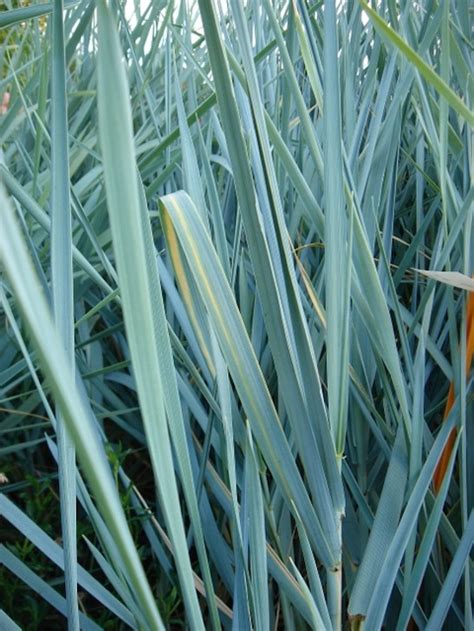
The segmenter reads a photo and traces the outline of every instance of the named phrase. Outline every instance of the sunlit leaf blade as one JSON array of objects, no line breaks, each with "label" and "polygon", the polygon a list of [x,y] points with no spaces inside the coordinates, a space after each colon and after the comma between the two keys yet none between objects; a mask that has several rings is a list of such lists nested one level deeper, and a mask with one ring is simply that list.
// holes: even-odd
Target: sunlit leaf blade
[{"label": "sunlit leaf blade", "polygon": [[138,185],[135,164],[131,113],[125,71],[122,60],[117,32],[109,9],[102,2],[99,6],[99,62],[98,67],[100,132],[108,206],[117,264],[124,317],[137,387],[150,454],[170,536],[173,542],[178,571],[187,607],[195,628],[202,628],[202,619],[193,582],[182,517],[179,506],[178,493],[172,458],[171,446],[166,417],[163,387],[158,361],[156,331],[153,317],[152,290],[148,271],[147,252],[142,226]]},{"label": "sunlit leaf blade", "polygon": [[446,272],[430,270],[415,270],[427,277],[452,286],[461,289],[472,292],[474,291],[474,280],[464,274],[457,272]]}]

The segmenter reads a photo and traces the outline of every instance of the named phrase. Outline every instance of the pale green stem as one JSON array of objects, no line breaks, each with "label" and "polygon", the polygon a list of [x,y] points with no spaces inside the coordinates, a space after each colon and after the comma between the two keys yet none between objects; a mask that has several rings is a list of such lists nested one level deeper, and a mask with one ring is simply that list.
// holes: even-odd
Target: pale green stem
[{"label": "pale green stem", "polygon": [[336,567],[327,571],[327,593],[329,614],[331,619],[333,631],[341,631],[342,627],[342,542],[342,514],[338,514],[337,518],[338,536],[338,540],[340,543],[340,552]]}]

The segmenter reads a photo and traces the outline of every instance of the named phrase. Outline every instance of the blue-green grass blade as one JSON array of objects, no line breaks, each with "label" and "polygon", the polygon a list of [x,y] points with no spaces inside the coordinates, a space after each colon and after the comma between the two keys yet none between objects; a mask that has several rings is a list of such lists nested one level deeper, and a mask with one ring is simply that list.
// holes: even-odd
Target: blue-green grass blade
[{"label": "blue-green grass blade", "polygon": [[[54,317],[57,330],[61,336],[66,355],[74,373],[74,308],[72,254],[72,219],[71,214],[69,160],[69,144],[67,124],[66,73],[63,16],[64,10],[63,0],[54,0],[52,23],[51,81],[52,97],[52,155],[51,166],[52,170],[51,225],[51,281]],[[79,630],[79,615],[77,593],[76,512],[75,465],[75,452],[73,443],[61,415],[60,410],[56,410],[59,456],[59,478],[62,532],[64,543],[66,598],[68,609],[68,630],[73,631]]]},{"label": "blue-green grass blade", "polygon": [[21,631],[21,628],[2,610],[0,610],[0,627],[6,631]]},{"label": "blue-green grass blade", "polygon": [[248,503],[250,521],[249,530],[249,551],[255,627],[265,629],[270,627],[270,608],[268,588],[268,578],[266,544],[266,536],[263,497],[259,475],[257,456],[249,427],[247,427],[247,449],[245,463],[247,470],[245,476],[247,487],[246,495]]},{"label": "blue-green grass blade", "polygon": [[147,244],[144,235],[138,181],[135,169],[135,155],[129,94],[119,41],[112,14],[102,1],[99,6],[99,57],[98,62],[99,126],[109,213],[125,322],[144,426],[156,481],[169,533],[173,543],[177,569],[190,623],[194,629],[203,629],[203,621],[195,589],[180,506],[165,407],[165,399],[157,349],[158,340],[153,311],[153,285],[150,278]]}]

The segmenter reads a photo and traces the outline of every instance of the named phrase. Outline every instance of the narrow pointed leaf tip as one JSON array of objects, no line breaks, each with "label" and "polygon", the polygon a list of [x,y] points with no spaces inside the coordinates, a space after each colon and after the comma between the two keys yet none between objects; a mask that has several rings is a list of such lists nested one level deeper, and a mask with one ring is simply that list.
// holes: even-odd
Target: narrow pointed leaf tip
[{"label": "narrow pointed leaf tip", "polygon": [[419,269],[414,270],[425,276],[451,286],[471,292],[474,292],[474,277],[472,278],[459,272],[428,271]]}]

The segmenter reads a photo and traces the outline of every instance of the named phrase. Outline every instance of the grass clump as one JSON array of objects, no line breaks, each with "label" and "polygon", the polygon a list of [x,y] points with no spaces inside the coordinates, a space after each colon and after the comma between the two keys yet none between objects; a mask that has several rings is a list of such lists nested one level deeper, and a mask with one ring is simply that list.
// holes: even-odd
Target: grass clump
[{"label": "grass clump", "polygon": [[8,6],[0,16],[1,105],[1,211],[0,447],[2,542],[0,546],[1,627],[191,629],[472,629],[473,456],[472,446],[473,262],[472,74],[469,12],[465,3],[321,2],[193,2],[137,4],[55,0],[44,5]]}]

